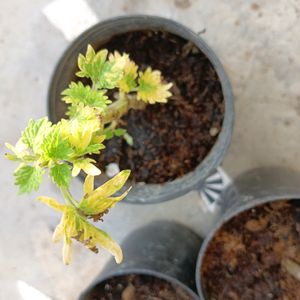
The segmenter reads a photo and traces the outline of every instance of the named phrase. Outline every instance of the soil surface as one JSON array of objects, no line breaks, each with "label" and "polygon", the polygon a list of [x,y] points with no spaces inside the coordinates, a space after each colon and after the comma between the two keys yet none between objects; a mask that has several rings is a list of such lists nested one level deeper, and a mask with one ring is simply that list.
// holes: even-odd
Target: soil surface
[{"label": "soil surface", "polygon": [[121,169],[132,169],[131,179],[136,182],[159,183],[173,180],[195,169],[208,154],[215,142],[221,129],[224,115],[224,101],[220,81],[212,65],[205,55],[189,42],[175,35],[163,32],[143,31],[138,31],[115,36],[110,41],[98,48],[106,48],[111,51],[117,50],[121,52],[127,52],[142,70],[149,66],[162,72],[165,81],[173,83],[172,92],[173,96],[169,99],[168,104],[162,104],[148,105],[145,110],[131,110],[122,120],[121,128],[126,128],[129,134],[133,137],[134,145],[130,146],[121,138],[114,138],[106,143],[107,147],[97,159],[99,167],[104,170],[106,165],[113,162],[118,163]]},{"label": "soil surface", "polygon": [[289,300],[300,300],[300,200],[282,200],[260,206],[242,213],[230,220],[218,231],[208,247],[202,270],[202,284],[208,300],[220,299],[225,300],[266,300],[270,299]]},{"label": "soil surface", "polygon": [[141,275],[129,275],[125,276],[120,276],[110,279],[99,285],[89,295],[85,300],[192,300],[195,299],[180,288],[171,284],[166,281],[151,276]]}]

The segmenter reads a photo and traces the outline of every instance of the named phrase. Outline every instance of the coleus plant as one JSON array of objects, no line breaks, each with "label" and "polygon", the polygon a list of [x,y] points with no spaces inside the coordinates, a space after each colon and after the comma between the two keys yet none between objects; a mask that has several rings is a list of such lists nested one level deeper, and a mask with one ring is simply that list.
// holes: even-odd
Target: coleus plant
[{"label": "coleus plant", "polygon": [[[119,127],[119,120],[131,109],[143,109],[147,104],[166,103],[170,93],[171,83],[164,83],[160,72],[149,67],[143,71],[138,71],[138,66],[129,58],[128,54],[110,53],[105,49],[96,52],[89,44],[85,55],[80,54],[78,58],[78,77],[89,79],[91,84],[86,86],[81,82],[71,82],[69,86],[62,94],[62,100],[68,104],[67,118],[62,120],[56,124],[52,124],[46,117],[38,120],[30,120],[15,146],[7,143],[6,147],[12,151],[5,156],[10,160],[20,163],[14,173],[15,183],[19,188],[19,193],[28,193],[39,190],[44,174],[47,172],[54,184],[60,189],[64,204],[51,197],[41,196],[37,199],[62,214],[61,221],[57,226],[53,235],[53,242],[64,239],[63,254],[63,260],[65,264],[71,263],[72,243],[76,239],[89,249],[97,253],[99,245],[106,249],[114,255],[116,262],[120,263],[123,257],[121,248],[109,235],[92,224],[89,220],[100,221],[105,213],[128,194],[130,188],[121,194],[115,195],[125,184],[130,174],[130,170],[124,170],[94,190],[94,177],[102,172],[94,165],[95,161],[89,155],[98,154],[105,148],[104,141],[115,136],[123,136],[129,145],[134,142],[131,136],[123,129]],[[80,171],[86,173],[83,189],[83,195],[81,199],[75,199],[70,190],[71,178],[79,175]],[[112,102],[106,94],[109,89],[114,89],[116,97]]]}]

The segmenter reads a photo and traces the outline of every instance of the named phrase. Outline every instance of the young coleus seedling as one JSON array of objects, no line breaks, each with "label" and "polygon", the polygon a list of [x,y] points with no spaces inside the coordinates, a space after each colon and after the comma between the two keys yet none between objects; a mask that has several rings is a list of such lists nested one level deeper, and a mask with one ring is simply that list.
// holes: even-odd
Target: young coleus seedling
[{"label": "young coleus seedling", "polygon": [[[138,71],[138,66],[130,59],[128,54],[120,54],[119,52],[109,53],[105,48],[96,53],[93,48],[89,45],[85,56],[80,54],[78,58],[78,65],[79,71],[75,74],[79,77],[84,77],[90,80],[92,86],[85,86],[80,82],[71,82],[68,88],[63,93],[63,101],[69,104],[69,115],[72,116],[77,110],[79,104],[89,107],[94,109],[101,118],[102,130],[108,140],[114,136],[123,136],[129,145],[133,143],[132,137],[123,129],[118,127],[120,119],[124,115],[131,109],[144,109],[147,104],[166,103],[171,94],[169,90],[173,83],[168,83],[164,84],[159,70],[153,70],[149,67],[143,71]],[[114,89],[116,98],[114,102],[110,101],[106,94],[108,89]]]},{"label": "young coleus seedling", "polygon": [[[128,55],[118,53],[108,54],[108,50],[102,50],[97,53],[89,45],[85,56],[79,54],[77,76],[89,78],[92,86],[85,85],[81,82],[71,82],[68,88],[62,93],[63,99],[69,105],[67,117],[56,124],[52,124],[46,117],[38,120],[30,120],[15,146],[6,144],[12,153],[5,154],[7,158],[20,164],[14,173],[15,183],[19,188],[20,193],[29,193],[39,189],[44,175],[46,171],[54,183],[60,189],[64,204],[51,197],[41,196],[37,199],[62,214],[61,221],[55,230],[52,241],[64,240],[63,253],[63,260],[65,264],[69,264],[71,260],[72,241],[77,240],[92,251],[97,252],[99,246],[105,248],[114,255],[116,262],[120,263],[123,257],[121,248],[109,235],[93,225],[89,220],[98,221],[118,202],[125,198],[131,188],[114,197],[124,186],[130,174],[130,170],[122,171],[99,187],[94,190],[94,177],[101,173],[89,155],[98,154],[105,148],[104,141],[114,136],[123,136],[128,143],[132,144],[133,140],[126,130],[118,127],[120,118],[131,109],[143,109],[147,103],[152,104],[157,102],[165,103],[171,94],[169,90],[172,84],[164,84],[159,71],[152,71],[150,67],[140,73],[136,64],[130,60]],[[70,190],[71,178],[79,175],[80,171],[86,173],[83,189],[83,195],[81,199],[75,199]],[[115,89],[116,99],[112,102],[106,94],[108,89]]]}]

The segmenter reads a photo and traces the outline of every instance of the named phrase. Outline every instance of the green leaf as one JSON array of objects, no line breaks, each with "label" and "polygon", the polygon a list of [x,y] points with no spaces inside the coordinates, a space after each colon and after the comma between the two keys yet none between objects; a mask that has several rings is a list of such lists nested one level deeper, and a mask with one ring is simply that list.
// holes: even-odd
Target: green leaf
[{"label": "green leaf", "polygon": [[173,83],[163,84],[162,79],[160,71],[152,71],[150,67],[144,72],[140,72],[138,81],[139,85],[138,88],[137,99],[152,104],[157,103],[155,102],[162,103],[167,103],[167,98],[171,96],[170,89]]},{"label": "green leaf", "polygon": [[[86,152],[86,148],[91,144],[100,144],[104,139],[102,134],[102,140],[98,132],[101,127],[101,123],[99,118],[94,109],[87,106],[79,105],[75,106],[70,106],[73,107],[70,120],[62,120],[60,124],[61,131],[63,136],[68,139],[71,145],[76,148],[76,153],[80,153],[82,152],[89,153],[91,149]],[[95,141],[100,138],[100,142]],[[100,149],[100,145],[98,149]],[[95,147],[92,148],[95,149]]]},{"label": "green leaf", "polygon": [[81,156],[87,154],[98,154],[100,150],[105,148],[102,143],[106,137],[101,132],[100,121],[92,108],[86,106],[82,107],[79,104],[78,108],[70,120],[62,120],[59,124],[60,131],[62,136],[72,145],[74,152],[75,156]]},{"label": "green leaf", "polygon": [[22,160],[15,155],[7,153],[5,153],[5,157],[9,160],[13,161],[17,161],[21,162]]},{"label": "green leaf", "polygon": [[116,87],[123,76],[123,69],[122,67],[117,65],[117,62],[106,62],[103,66],[103,67],[98,77],[98,86],[99,88],[112,89]]},{"label": "green leaf", "polygon": [[133,74],[130,73],[125,75],[124,76],[119,82],[119,86],[121,91],[125,93],[129,93],[134,90],[137,86],[136,80],[136,76]]},{"label": "green leaf", "polygon": [[105,48],[97,53],[95,53],[95,52],[91,45],[88,45],[86,54],[84,57],[81,53],[78,58],[78,66],[80,70],[80,71],[75,74],[79,77],[86,77],[91,79],[94,85],[97,83],[99,74],[100,74],[104,64],[107,58],[108,52]]},{"label": "green leaf", "polygon": [[66,138],[65,138],[61,136],[59,126],[54,125],[51,130],[49,134],[45,137],[41,145],[41,149],[43,157],[47,160],[48,159],[56,159],[67,160],[72,152],[72,149],[69,143]]},{"label": "green leaf", "polygon": [[19,188],[20,193],[29,193],[33,191],[37,191],[41,183],[43,174],[44,174],[44,170],[40,167],[38,166],[34,167],[27,165],[23,165],[14,172],[15,180],[15,184],[20,187]]},{"label": "green leaf", "polygon": [[92,144],[88,146],[83,150],[76,152],[76,155],[81,156],[83,156],[89,154],[89,155],[94,154],[99,154],[100,152],[100,150],[105,149],[105,146],[102,144]]},{"label": "green leaf", "polygon": [[85,86],[80,82],[76,83],[72,81],[68,88],[62,92],[62,95],[64,95],[63,99],[67,104],[71,104],[76,105],[80,103],[82,103],[86,106],[94,107],[101,111],[102,111],[108,106],[106,105],[111,103],[111,102],[105,94],[106,92],[105,90],[101,90],[101,91],[93,89],[92,90],[90,86]]},{"label": "green leaf", "polygon": [[111,129],[105,129],[104,132],[106,141],[107,140],[108,140],[112,138],[113,138],[114,134],[114,131]]},{"label": "green leaf", "polygon": [[[91,107],[87,106],[85,106],[81,103],[78,104],[69,106],[69,109],[68,114],[70,117],[70,121],[74,120],[79,123],[84,123],[88,121],[93,121],[93,128],[95,128],[95,130],[98,130],[100,125],[99,115],[97,114],[96,110]],[[64,120],[67,121],[69,120]]]},{"label": "green leaf", "polygon": [[50,169],[50,175],[54,183],[59,187],[68,187],[70,183],[71,177],[71,171],[72,167],[65,163],[64,164],[60,164],[56,165]]},{"label": "green leaf", "polygon": [[119,137],[125,134],[126,132],[126,130],[121,128],[116,129],[114,131],[114,135],[118,137]]},{"label": "green leaf", "polygon": [[131,135],[126,132],[123,136],[124,140],[126,141],[128,145],[132,146],[133,144],[133,139]]},{"label": "green leaf", "polygon": [[36,120],[31,119],[28,124],[28,125],[25,129],[22,134],[21,141],[25,144],[35,152],[36,152],[39,147],[40,146],[45,135],[49,131],[51,126],[51,122],[49,122],[47,117],[34,121]]}]

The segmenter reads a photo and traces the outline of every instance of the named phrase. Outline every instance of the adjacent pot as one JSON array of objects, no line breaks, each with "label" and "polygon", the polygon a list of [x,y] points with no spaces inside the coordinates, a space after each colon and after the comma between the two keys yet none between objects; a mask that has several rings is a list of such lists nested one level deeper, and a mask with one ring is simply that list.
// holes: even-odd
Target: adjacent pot
[{"label": "adjacent pot", "polygon": [[140,30],[161,30],[175,34],[191,42],[205,54],[212,64],[219,78],[224,96],[225,110],[222,128],[214,145],[206,157],[195,170],[175,180],[161,184],[149,184],[139,183],[135,184],[125,201],[135,203],[154,203],[173,199],[199,187],[221,162],[230,143],[233,127],[234,116],[233,97],[229,80],[219,60],[215,54],[205,42],[196,34],[184,26],[171,20],[159,17],[138,15],[114,18],[100,23],[85,32],[76,39],[65,52],[58,64],[53,75],[50,85],[48,98],[49,100],[49,111],[50,119],[54,122],[59,121],[62,116],[59,112],[62,110],[61,93],[68,85],[73,78],[76,69],[77,55],[85,51],[87,44],[99,44],[104,43],[115,35],[128,32]]},{"label": "adjacent pot", "polygon": [[251,210],[260,205],[286,199],[299,201],[300,205],[300,174],[294,171],[289,169],[273,167],[274,168],[260,168],[249,171],[239,176],[229,188],[222,194],[222,207],[224,214],[205,239],[201,247],[197,261],[196,272],[196,280],[197,290],[200,298],[208,300],[203,287],[203,279],[200,271],[204,264],[204,259],[210,244],[218,232],[226,222],[237,216],[241,213]]},{"label": "adjacent pot", "polygon": [[125,258],[123,264],[117,265],[112,261],[108,263],[104,270],[90,286],[87,290],[82,293],[79,300],[87,300],[94,299],[95,291],[99,291],[99,287],[104,287],[106,281],[112,278],[117,277],[121,278],[127,275],[132,275],[151,276],[168,282],[178,287],[193,299],[199,299],[194,292],[195,288],[194,271],[197,255],[201,240],[195,233],[184,226],[174,222],[166,221],[157,221],[135,231],[127,237],[122,245]]}]

